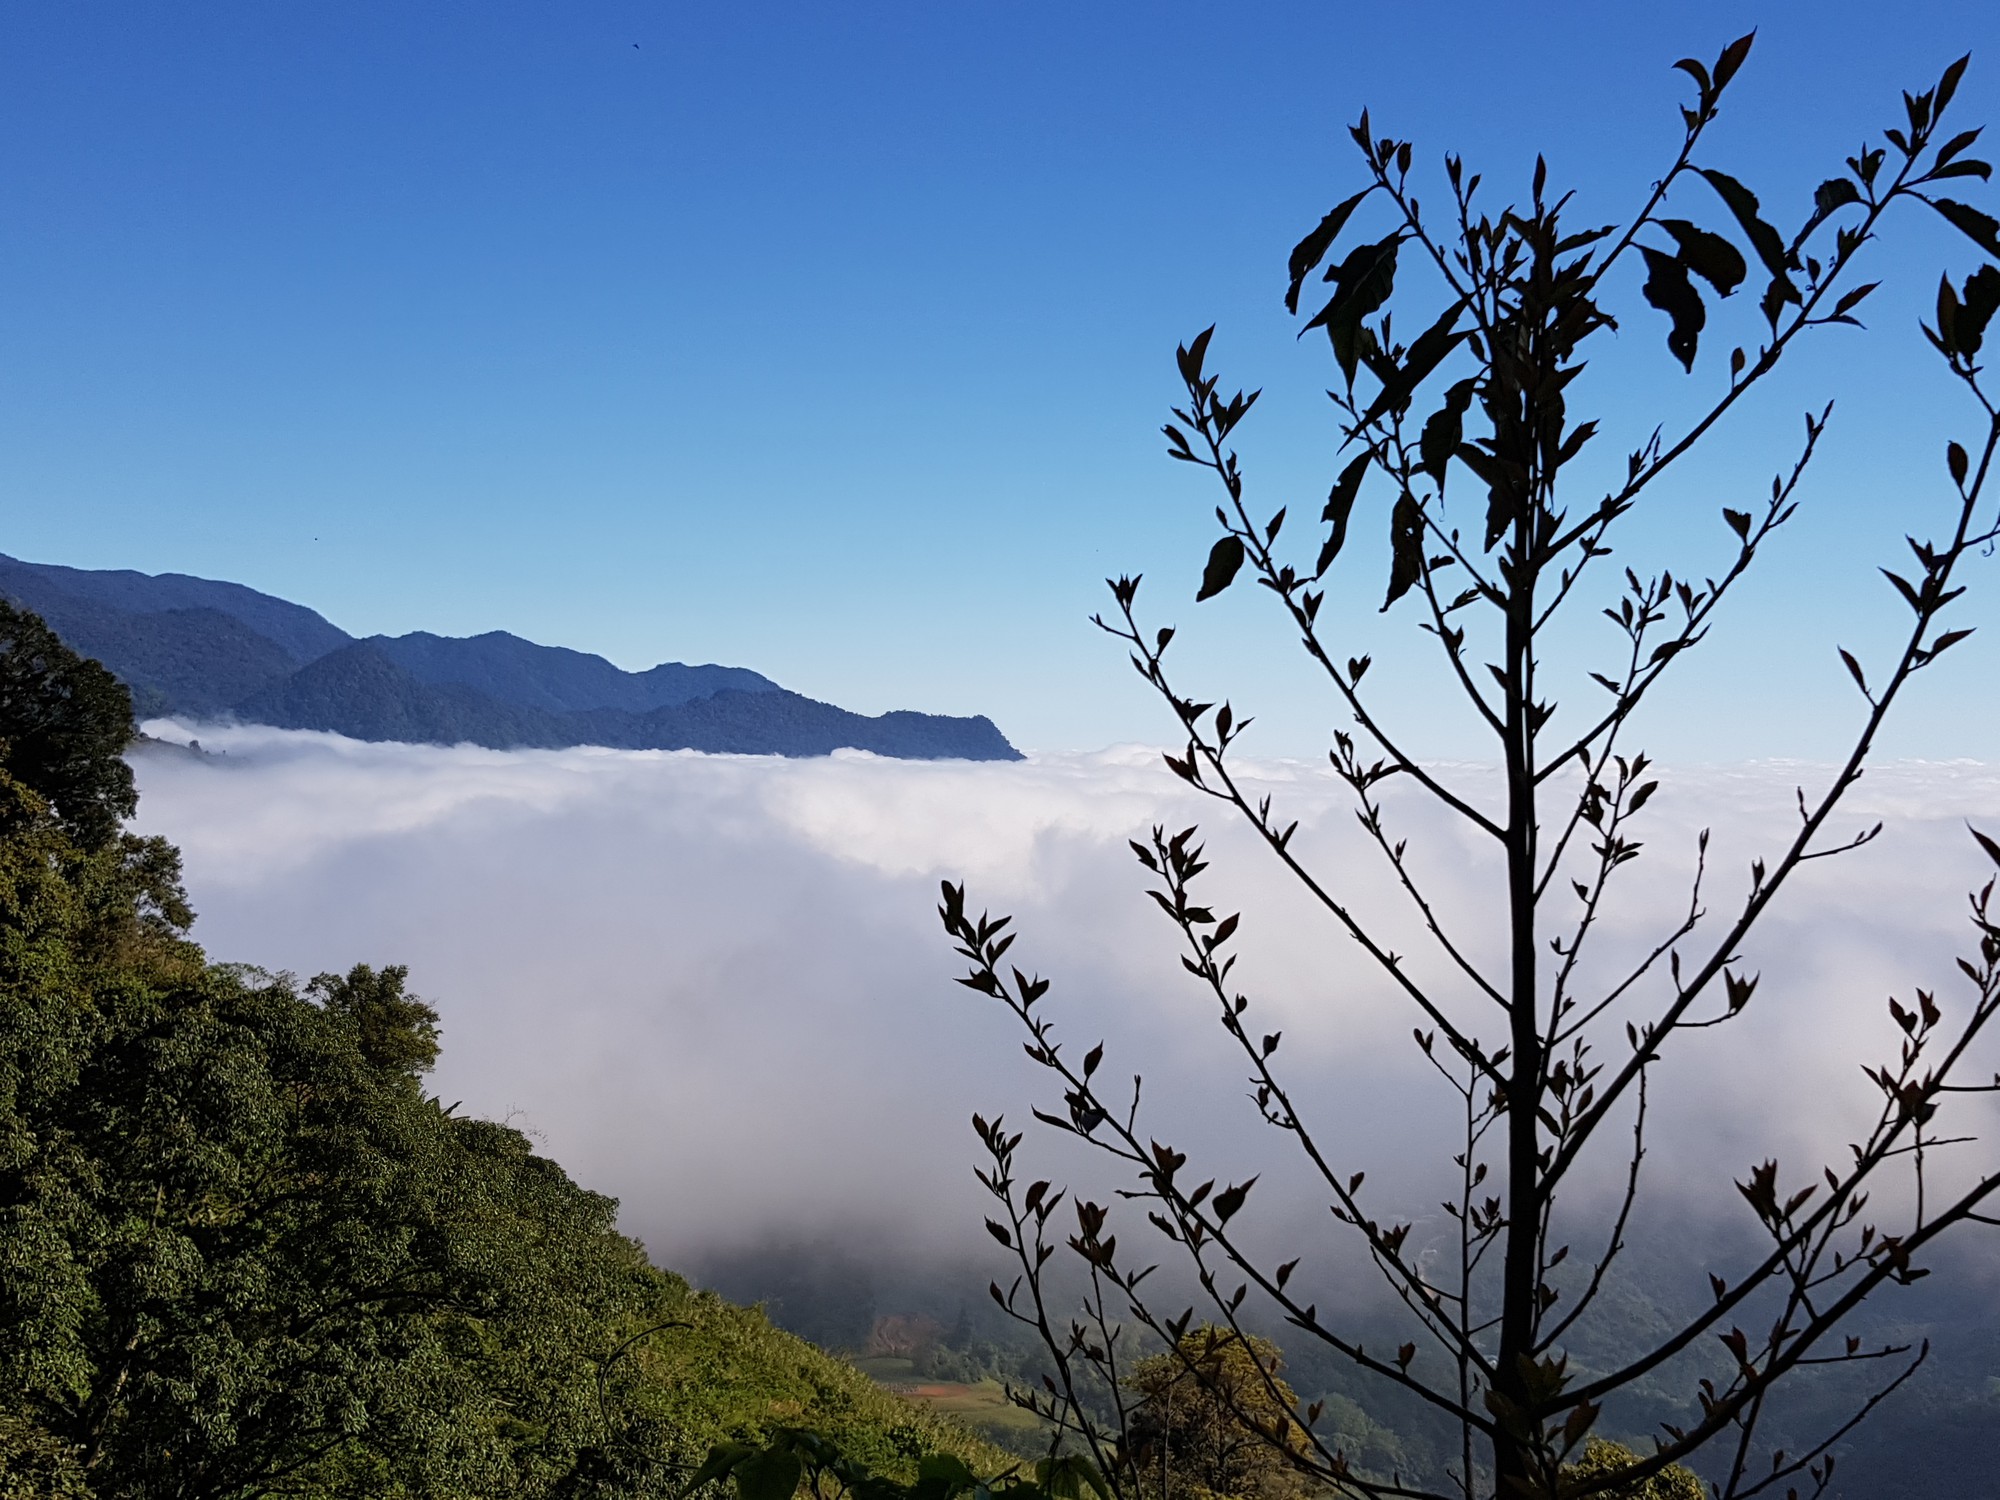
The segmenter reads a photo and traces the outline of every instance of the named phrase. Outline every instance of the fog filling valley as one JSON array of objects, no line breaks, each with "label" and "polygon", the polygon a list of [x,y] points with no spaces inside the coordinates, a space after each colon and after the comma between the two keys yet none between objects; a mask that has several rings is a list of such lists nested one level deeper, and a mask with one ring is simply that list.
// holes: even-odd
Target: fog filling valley
[{"label": "fog filling valley", "polygon": [[[1031,1125],[1029,1106],[1060,1107],[1010,1016],[965,988],[935,913],[939,879],[966,880],[972,907],[1015,913],[1021,937],[1009,959],[1050,978],[1058,1032],[1077,1051],[1106,1040],[1105,1078],[1146,1074],[1142,1127],[1190,1152],[1203,1177],[1267,1172],[1252,1205],[1260,1236],[1338,1282],[1337,1228],[1246,1098],[1245,1065],[1179,961],[1178,936],[1149,899],[1126,840],[1200,821],[1214,862],[1201,884],[1214,910],[1244,912],[1235,986],[1251,997],[1251,1029],[1284,1033],[1279,1062],[1345,1171],[1367,1169],[1378,1207],[1436,1235],[1455,1106],[1411,1041],[1412,1015],[1351,943],[1222,808],[1174,781],[1153,748],[1035,756],[1020,764],[921,763],[850,754],[806,760],[595,750],[501,752],[382,744],[262,728],[150,725],[165,740],[198,735],[206,753],[152,745],[137,753],[142,829],[178,843],[210,957],[300,974],[401,962],[444,1020],[438,1094],[523,1129],[582,1183],[622,1199],[623,1223],[666,1265],[697,1265],[757,1243],[836,1241],[906,1257],[998,1261],[984,1238],[972,1110],[1029,1124],[1025,1172],[1110,1189],[1086,1158]],[[1740,1022],[1679,1038],[1655,1073],[1648,1177],[1655,1209],[1748,1218],[1730,1183],[1772,1153],[1799,1179],[1842,1157],[1876,1104],[1859,1068],[1894,1053],[1884,999],[1923,987],[1956,1002],[1955,955],[1971,949],[1964,894],[1988,873],[1965,822],[2000,832],[2000,767],[1962,762],[1888,765],[1869,771],[1832,827],[1842,835],[1885,820],[1874,845],[1804,867],[1741,958],[1763,981]],[[1686,907],[1698,827],[1712,826],[1705,933],[1738,908],[1753,855],[1774,856],[1796,823],[1794,786],[1823,787],[1827,768],[1776,763],[1661,771],[1662,789],[1638,822],[1645,855],[1621,873],[1594,972],[1650,947]],[[1293,846],[1425,976],[1444,978],[1339,784],[1323,766],[1268,761],[1244,766],[1246,785],[1301,827]],[[1449,923],[1476,957],[1498,959],[1497,858],[1475,831],[1407,795],[1389,796],[1390,820]],[[1479,1013],[1462,983],[1439,990],[1495,1046],[1498,1012]],[[1478,795],[1498,786],[1490,770],[1461,766],[1448,775]],[[1642,1020],[1660,1004],[1663,975],[1622,1012]],[[1622,1172],[1621,1139],[1608,1140],[1595,1186]]]}]

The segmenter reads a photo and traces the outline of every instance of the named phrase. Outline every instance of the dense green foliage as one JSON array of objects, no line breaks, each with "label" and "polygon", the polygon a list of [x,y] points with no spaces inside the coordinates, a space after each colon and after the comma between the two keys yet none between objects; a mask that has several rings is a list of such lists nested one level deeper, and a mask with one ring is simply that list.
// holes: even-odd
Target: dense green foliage
[{"label": "dense green foliage", "polygon": [[715,1441],[758,1438],[773,1424],[810,1420],[883,1472],[909,1472],[918,1457],[944,1448],[986,1463],[998,1457],[827,1356],[656,1268],[615,1227],[615,1203],[579,1187],[514,1130],[447,1110],[422,1087],[440,1045],[436,1013],[406,991],[404,970],[361,967],[310,982],[213,963],[191,942],[174,849],[117,831],[132,788],[118,755],[133,731],[122,687],[60,649],[31,616],[11,615],[0,667],[0,1223],[0,1495],[221,1500],[255,1496],[565,1496],[669,1494]]},{"label": "dense green foliage", "polygon": [[[1127,1437],[1138,1446],[1131,1456],[1141,1492],[1152,1500],[1288,1500],[1322,1493],[1301,1470],[1295,1453],[1304,1438],[1294,1393],[1278,1375],[1283,1359],[1271,1341],[1211,1325],[1184,1333],[1176,1349],[1143,1358],[1128,1379]],[[893,1473],[832,1434],[808,1428],[777,1427],[757,1441],[725,1440],[714,1445],[687,1490],[709,1480],[730,1480],[737,1500],[787,1500],[800,1490],[821,1500],[1111,1500],[1113,1490],[1104,1473],[1082,1454],[1055,1452],[982,1475],[953,1455],[934,1455]],[[1603,1481],[1641,1462],[1637,1451],[1593,1435],[1564,1469],[1562,1493]],[[1610,1500],[1701,1500],[1708,1493],[1696,1473],[1671,1464],[1632,1483],[1589,1490]]]},{"label": "dense green foliage", "polygon": [[788,1500],[799,1491],[818,1500],[1112,1500],[1102,1474],[1089,1460],[1073,1454],[1051,1454],[1033,1463],[1011,1464],[1002,1472],[984,1477],[954,1455],[927,1455],[910,1478],[882,1472],[825,1433],[807,1429],[780,1429],[757,1443],[724,1442],[715,1446],[688,1486],[689,1490],[714,1481],[729,1481],[737,1500]]},{"label": "dense green foliage", "polygon": [[1309,1489],[1297,1463],[1287,1456],[1303,1446],[1304,1432],[1296,1418],[1297,1397],[1279,1373],[1282,1361],[1276,1346],[1268,1340],[1211,1324],[1182,1333],[1173,1349],[1141,1360],[1126,1381],[1136,1401],[1126,1424],[1142,1492],[1155,1500],[1216,1500],[1220,1497],[1273,1500],[1304,1494]]},{"label": "dense green foliage", "polygon": [[[1705,1500],[1707,1491],[1698,1477],[1684,1466],[1673,1465],[1651,1475],[1637,1486],[1628,1490],[1607,1492],[1617,1500]],[[1618,1472],[1638,1462],[1639,1454],[1619,1444],[1595,1437],[1588,1440],[1578,1460],[1567,1468],[1565,1477],[1580,1481]]]},{"label": "dense green foliage", "polygon": [[42,798],[78,844],[93,849],[106,844],[137,807],[132,773],[119,756],[130,735],[133,708],[125,687],[99,663],[77,657],[38,617],[0,599],[0,730],[8,774]]}]

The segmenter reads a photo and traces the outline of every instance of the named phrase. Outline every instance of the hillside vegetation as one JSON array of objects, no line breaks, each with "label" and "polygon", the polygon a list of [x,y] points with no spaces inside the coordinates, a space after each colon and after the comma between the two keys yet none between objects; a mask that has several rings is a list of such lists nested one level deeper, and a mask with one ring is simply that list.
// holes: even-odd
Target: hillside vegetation
[{"label": "hillside vegetation", "polygon": [[436,1013],[406,991],[402,969],[360,967],[307,982],[215,962],[185,935],[192,920],[171,845],[122,831],[137,799],[120,752],[133,733],[129,697],[107,670],[72,653],[34,616],[0,603],[0,1499],[220,1500],[254,1496],[635,1496],[671,1493],[714,1443],[808,1424],[883,1473],[911,1473],[922,1455],[947,1452],[992,1472],[1005,1458],[938,1416],[886,1393],[853,1368],[659,1268],[615,1228],[616,1203],[575,1184],[516,1130],[459,1115],[423,1087],[440,1047]]}]

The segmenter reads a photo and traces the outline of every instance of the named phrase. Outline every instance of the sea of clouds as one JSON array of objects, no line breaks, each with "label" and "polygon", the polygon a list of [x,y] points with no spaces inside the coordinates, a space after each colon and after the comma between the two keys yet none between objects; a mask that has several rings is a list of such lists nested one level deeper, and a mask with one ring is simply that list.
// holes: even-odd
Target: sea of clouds
[{"label": "sea of clouds", "polygon": [[[984,1216],[968,1116],[1054,1105],[1007,1015],[965,989],[935,914],[939,879],[966,880],[974,906],[1015,913],[1021,936],[1012,958],[1056,981],[1048,1004],[1077,1050],[1107,1040],[1106,1078],[1147,1074],[1145,1123],[1221,1177],[1265,1168],[1265,1232],[1325,1238],[1324,1208],[1292,1191],[1246,1098],[1245,1069],[1192,980],[1126,843],[1156,825],[1203,824],[1215,868],[1204,880],[1216,909],[1244,911],[1237,987],[1251,996],[1254,1028],[1285,1033],[1280,1058],[1344,1170],[1369,1170],[1384,1209],[1438,1229],[1433,1166],[1453,1149],[1450,1100],[1411,1041],[1412,1017],[1337,928],[1220,808],[1173,780],[1152,748],[1033,756],[1021,764],[914,763],[846,753],[808,760],[586,749],[514,752],[359,743],[327,734],[154,723],[162,740],[200,739],[204,754],[159,745],[137,754],[142,828],[176,841],[210,955],[308,975],[357,963],[403,963],[445,1022],[437,1092],[526,1129],[579,1180],[622,1199],[626,1226],[670,1262],[771,1235],[895,1234],[904,1249],[962,1249]],[[1834,825],[1844,833],[1885,822],[1870,848],[1807,867],[1741,959],[1764,980],[1741,1022],[1690,1036],[1655,1077],[1654,1181],[1668,1196],[1715,1204],[1751,1161],[1774,1152],[1804,1175],[1837,1156],[1873,1097],[1858,1068],[1894,1050],[1883,1001],[1920,985],[1955,1000],[1954,956],[1970,949],[1964,894],[1990,872],[1965,823],[2000,829],[2000,767],[1959,761],[1873,768]],[[1772,763],[1668,770],[1638,833],[1647,843],[1608,914],[1597,973],[1647,946],[1686,904],[1697,828],[1712,828],[1708,908],[1719,916],[1740,902],[1751,857],[1774,854],[1795,823],[1794,788],[1824,785],[1825,767]],[[1265,761],[1244,767],[1245,785],[1302,825],[1294,846],[1495,1046],[1498,1015],[1428,956],[1407,904],[1356,827],[1348,794],[1323,766]],[[1497,960],[1496,853],[1475,831],[1390,782],[1389,820],[1469,955]],[[1075,1150],[1037,1138],[1030,1168],[1090,1176]],[[1439,768],[1472,796],[1491,799],[1490,769]],[[1608,1184],[1623,1164],[1607,1156],[1593,1180]],[[1643,986],[1628,1016],[1659,1000]]]}]

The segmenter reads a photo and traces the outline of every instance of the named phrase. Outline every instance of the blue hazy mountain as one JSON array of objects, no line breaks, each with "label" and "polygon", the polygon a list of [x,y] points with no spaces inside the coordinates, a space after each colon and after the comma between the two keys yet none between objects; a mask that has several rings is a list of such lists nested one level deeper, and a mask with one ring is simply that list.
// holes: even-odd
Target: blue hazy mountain
[{"label": "blue hazy mountain", "polygon": [[620,709],[638,713],[687,703],[725,691],[761,693],[782,691],[777,684],[750,669],[666,662],[641,673],[624,672],[603,658],[565,648],[541,646],[499,630],[472,638],[451,638],[418,631],[398,637],[371,636],[364,643],[420,683],[470,688],[505,703],[561,714],[593,709]]},{"label": "blue hazy mountain", "polygon": [[239,585],[178,574],[149,575],[129,570],[97,571],[23,562],[0,554],[0,591],[55,623],[44,602],[105,610],[117,615],[170,614],[191,611],[212,611],[228,617],[303,664],[348,644],[352,638],[312,610]]},{"label": "blue hazy mountain", "polygon": [[1017,759],[1018,754],[990,720],[901,712],[868,717],[799,695],[744,667],[665,663],[635,674],[588,653],[537,644],[501,631],[463,639],[424,633],[355,639],[312,610],[236,584],[181,575],[87,570],[30,563],[0,555],[0,594],[35,611],[74,649],[101,661],[131,687],[141,716],[176,715],[332,731],[365,740],[476,744],[496,748],[592,745],[800,756],[853,747],[900,758]]}]

